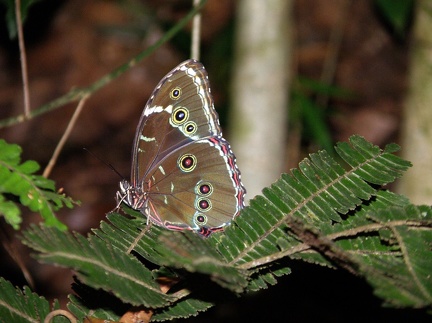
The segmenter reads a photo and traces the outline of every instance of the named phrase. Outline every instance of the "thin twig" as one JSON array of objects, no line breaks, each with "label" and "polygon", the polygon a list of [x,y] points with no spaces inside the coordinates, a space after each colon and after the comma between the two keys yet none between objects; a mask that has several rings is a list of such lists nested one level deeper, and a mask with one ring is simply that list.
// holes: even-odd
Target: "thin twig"
[{"label": "thin twig", "polygon": [[78,118],[86,101],[89,97],[88,95],[87,95],[80,100],[76,109],[70,120],[68,125],[53,154],[50,160],[43,173],[43,176],[47,178],[50,174],[57,160],[60,153],[63,148],[65,143],[70,135],[70,134],[72,130],[75,125]]},{"label": "thin twig", "polygon": [[[200,56],[200,47],[201,25],[201,13],[197,13],[194,17],[193,19],[192,28],[191,51],[191,58],[198,60],[199,60]],[[200,5],[200,0],[194,0],[193,3],[193,7],[196,8]]]},{"label": "thin twig", "polygon": [[20,53],[21,69],[23,85],[24,107],[24,119],[30,119],[30,101],[28,81],[28,72],[27,67],[26,52],[23,33],[21,15],[21,0],[15,0],[15,6],[16,24],[18,36],[18,40]]}]

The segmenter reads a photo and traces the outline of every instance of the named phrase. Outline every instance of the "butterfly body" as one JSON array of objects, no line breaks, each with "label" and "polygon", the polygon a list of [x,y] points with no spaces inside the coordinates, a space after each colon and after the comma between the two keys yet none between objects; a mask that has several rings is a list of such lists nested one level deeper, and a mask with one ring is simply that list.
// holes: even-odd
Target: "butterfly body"
[{"label": "butterfly body", "polygon": [[240,173],[229,144],[222,136],[217,113],[214,108],[207,74],[202,64],[195,60],[187,60],[176,67],[161,80],[146,104],[137,128],[132,151],[132,162],[131,181],[121,181],[117,199],[144,214],[154,224],[173,230],[192,230],[204,236],[223,229],[240,211],[244,206],[244,196],[246,192],[240,180]]}]

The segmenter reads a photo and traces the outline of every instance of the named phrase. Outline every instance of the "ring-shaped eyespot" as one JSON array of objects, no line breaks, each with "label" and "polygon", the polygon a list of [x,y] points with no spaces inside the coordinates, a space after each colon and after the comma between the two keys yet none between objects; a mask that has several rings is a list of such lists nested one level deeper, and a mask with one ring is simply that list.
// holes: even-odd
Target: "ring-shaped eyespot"
[{"label": "ring-shaped eyespot", "polygon": [[195,156],[191,154],[185,154],[181,156],[180,156],[177,162],[177,164],[179,168],[182,172],[190,172],[194,170],[197,165],[197,160]]},{"label": "ring-shaped eyespot", "polygon": [[183,127],[184,131],[185,134],[190,136],[191,135],[195,134],[197,130],[197,126],[195,122],[191,121],[187,121],[189,122],[185,123]]},{"label": "ring-shaped eyespot", "polygon": [[182,107],[178,107],[180,108],[175,109],[172,114],[171,116],[171,120],[174,125],[180,125],[184,123],[188,120],[189,116],[189,112],[186,108]]},{"label": "ring-shaped eyespot", "polygon": [[209,199],[205,198],[200,198],[196,200],[195,205],[196,209],[202,212],[206,212],[210,210],[211,210],[212,206],[211,202]]},{"label": "ring-shaped eyespot", "polygon": [[170,98],[173,100],[177,100],[181,97],[182,91],[180,87],[176,87],[170,91]]},{"label": "ring-shaped eyespot", "polygon": [[211,183],[207,182],[198,182],[195,188],[195,193],[200,196],[205,197],[206,197],[210,196],[213,192],[213,187]]},{"label": "ring-shaped eyespot", "polygon": [[194,216],[193,220],[195,224],[199,225],[197,226],[202,226],[206,224],[207,222],[207,216],[201,213],[196,213]]}]

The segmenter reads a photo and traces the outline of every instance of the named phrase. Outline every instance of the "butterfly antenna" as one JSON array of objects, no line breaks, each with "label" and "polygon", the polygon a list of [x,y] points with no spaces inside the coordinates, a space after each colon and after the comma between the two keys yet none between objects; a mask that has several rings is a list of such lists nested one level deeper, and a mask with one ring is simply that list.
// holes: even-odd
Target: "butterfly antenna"
[{"label": "butterfly antenna", "polygon": [[125,178],[119,171],[117,171],[113,165],[107,162],[95,154],[91,151],[86,148],[84,148],[82,149],[89,153],[94,157],[107,166],[114,172],[122,179],[126,179]]}]

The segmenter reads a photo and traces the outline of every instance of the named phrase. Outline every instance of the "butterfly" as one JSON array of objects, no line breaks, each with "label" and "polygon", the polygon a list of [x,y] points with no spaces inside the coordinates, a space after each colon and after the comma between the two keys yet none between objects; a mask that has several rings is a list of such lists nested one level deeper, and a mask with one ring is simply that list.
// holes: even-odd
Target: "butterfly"
[{"label": "butterfly", "polygon": [[223,138],[218,116],[211,93],[207,72],[202,64],[196,60],[190,59],[180,64],[163,77],[154,90],[144,108],[137,128],[132,149],[131,181],[124,180],[120,181],[120,189],[117,193],[117,200],[147,216],[147,224],[154,224],[170,230],[191,230],[202,236],[207,236],[214,232],[223,230],[239,213],[244,206],[245,189],[241,182],[241,176],[233,153],[228,142]]}]

